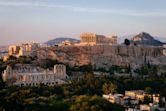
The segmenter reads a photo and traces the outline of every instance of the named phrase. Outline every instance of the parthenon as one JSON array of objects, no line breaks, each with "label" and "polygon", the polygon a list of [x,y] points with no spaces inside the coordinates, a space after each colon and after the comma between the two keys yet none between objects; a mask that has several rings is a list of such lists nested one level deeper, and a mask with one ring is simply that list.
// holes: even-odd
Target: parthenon
[{"label": "parthenon", "polygon": [[117,36],[115,36],[107,37],[103,35],[99,35],[92,33],[82,33],[80,36],[81,40],[80,45],[110,45],[117,44]]}]

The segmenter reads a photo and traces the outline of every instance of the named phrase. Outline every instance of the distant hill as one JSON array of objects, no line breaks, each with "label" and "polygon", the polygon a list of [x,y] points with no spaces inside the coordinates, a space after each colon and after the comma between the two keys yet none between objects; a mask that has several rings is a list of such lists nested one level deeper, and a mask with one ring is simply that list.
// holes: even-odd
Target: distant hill
[{"label": "distant hill", "polygon": [[46,42],[43,44],[52,45],[58,45],[58,44],[63,42],[61,41],[69,40],[67,41],[75,42],[79,42],[79,40],[77,39],[72,38],[68,37],[59,37],[54,39],[53,39]]},{"label": "distant hill", "polygon": [[166,43],[166,37],[159,37],[155,36],[155,38],[164,43]]},{"label": "distant hill", "polygon": [[158,40],[157,40],[152,36],[148,33],[144,32],[141,33],[137,34],[139,35],[135,35],[132,39],[131,37],[131,42],[133,42],[137,44],[144,45],[158,46],[162,46],[164,43]]},{"label": "distant hill", "polygon": [[8,54],[8,46],[0,46],[0,58],[1,58]]},{"label": "distant hill", "polygon": [[127,36],[123,36],[119,38],[119,43],[123,43],[125,38],[129,39],[129,41],[130,39],[132,43],[134,38],[139,38],[139,40],[134,42],[138,43],[136,44],[141,44],[148,45],[159,46],[164,44],[162,43],[166,43],[166,38],[162,37],[158,37],[156,36],[154,37],[149,34],[150,33],[142,32],[143,33],[129,35]]},{"label": "distant hill", "polygon": [[7,52],[8,50],[8,46],[0,46],[0,52]]}]

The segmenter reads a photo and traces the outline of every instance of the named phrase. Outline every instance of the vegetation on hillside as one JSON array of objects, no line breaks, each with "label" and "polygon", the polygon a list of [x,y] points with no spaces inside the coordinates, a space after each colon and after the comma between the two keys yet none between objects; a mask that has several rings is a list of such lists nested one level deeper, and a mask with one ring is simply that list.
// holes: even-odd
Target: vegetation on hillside
[{"label": "vegetation on hillside", "polygon": [[46,86],[41,84],[41,85],[34,87],[22,87],[14,86],[6,87],[8,86],[3,87],[0,91],[0,109],[6,109],[6,111],[12,111],[16,110],[29,111],[45,111],[50,110],[50,111],[54,110],[59,111],[79,111],[77,110],[84,111],[88,110],[91,111],[122,111],[125,109],[124,108],[118,105],[114,104],[112,104],[101,98],[102,94],[114,93],[115,92],[120,93],[124,93],[126,89],[127,90],[133,90],[140,89],[144,90],[148,93],[160,93],[161,95],[166,97],[166,79],[164,78],[149,78],[143,79],[145,78],[119,77],[104,77],[106,76],[99,77],[95,77],[93,74],[89,73],[82,77],[84,78],[72,80],[69,84],[58,86]]},{"label": "vegetation on hillside", "polygon": [[[84,73],[82,78],[75,79],[71,80],[68,84],[57,86],[46,86],[42,84],[38,86],[34,87],[30,87],[6,86],[4,82],[2,82],[2,78],[0,75],[0,110],[13,111],[52,111],[91,111],[124,111],[124,107],[114,104],[112,104],[102,98],[102,94],[117,93],[123,93],[127,90],[145,90],[146,93],[150,94],[154,93],[158,93],[166,97],[166,77],[161,78],[156,75],[157,72],[157,67],[148,64],[135,71],[138,71],[142,75],[155,75],[148,78],[144,78],[143,76],[135,77],[119,77],[109,76],[111,77],[105,76],[95,76],[92,71],[101,71],[108,72],[111,74],[115,72],[123,72],[130,73],[131,71],[130,66],[123,67],[117,66],[112,66],[108,71],[104,69],[100,69],[96,70],[91,65],[70,67],[67,66],[67,72],[77,71],[81,71]],[[18,58],[12,57],[5,63],[0,59],[0,74],[5,69],[7,64],[13,65],[17,63],[25,64],[34,63],[35,59],[30,57],[22,57]],[[55,60],[51,60],[42,60],[43,64],[40,64],[41,67],[46,68],[51,68],[55,64],[59,62]],[[150,101],[147,97],[147,102]]]}]

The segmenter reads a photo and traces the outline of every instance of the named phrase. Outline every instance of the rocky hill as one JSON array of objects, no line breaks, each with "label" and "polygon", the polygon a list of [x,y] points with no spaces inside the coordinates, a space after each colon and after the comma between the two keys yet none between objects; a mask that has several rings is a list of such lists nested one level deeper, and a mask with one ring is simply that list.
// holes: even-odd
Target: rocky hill
[{"label": "rocky hill", "polygon": [[119,45],[115,46],[106,45],[102,46],[73,46],[57,47],[49,49],[42,49],[37,52],[39,54],[37,55],[39,59],[45,59],[47,58],[57,60],[64,63],[70,64],[71,66],[78,65],[84,65],[91,64],[95,66],[96,67],[103,67],[108,68],[113,65],[115,65],[122,66],[131,64],[131,67],[136,67],[137,65],[139,66],[142,64],[144,64],[145,60],[150,62],[150,64],[160,65],[161,64],[165,64],[166,66],[166,56],[163,55],[163,51],[162,47],[146,46],[131,46]]},{"label": "rocky hill", "polygon": [[[138,35],[141,35],[141,32],[140,34],[133,34],[122,36],[119,37],[118,40],[119,43],[123,43],[124,42],[124,38],[125,40],[126,38],[130,40],[134,37]],[[153,37],[153,38],[164,43],[166,43],[166,37],[154,36]],[[142,32],[142,33],[146,33],[147,32]],[[148,34],[149,33],[147,33],[147,34]],[[151,36],[151,35],[150,34],[150,36]]]},{"label": "rocky hill", "polygon": [[67,41],[75,42],[79,42],[79,40],[73,38],[65,37],[60,37],[53,39],[46,42],[43,44],[52,45],[58,45],[58,44],[63,42],[61,41],[69,40]]},{"label": "rocky hill", "polygon": [[162,46],[164,43],[160,41],[155,39],[154,37],[149,34],[145,32],[143,32],[135,36],[131,39],[131,42],[141,45],[145,45],[158,46]]}]

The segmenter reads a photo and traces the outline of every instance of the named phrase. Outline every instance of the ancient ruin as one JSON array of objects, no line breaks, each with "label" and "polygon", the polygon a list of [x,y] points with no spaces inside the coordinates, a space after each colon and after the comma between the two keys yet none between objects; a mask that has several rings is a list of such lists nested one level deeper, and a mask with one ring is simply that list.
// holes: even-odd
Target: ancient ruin
[{"label": "ancient ruin", "polygon": [[50,69],[45,70],[39,67],[35,67],[30,65],[25,65],[17,64],[13,69],[11,66],[7,66],[7,67],[2,76],[3,76],[3,81],[4,81],[10,85],[27,86],[35,86],[40,84],[51,85],[64,84],[67,82],[65,81],[68,77],[68,75],[66,73],[66,66],[64,65],[55,65],[53,70],[48,70]]}]

